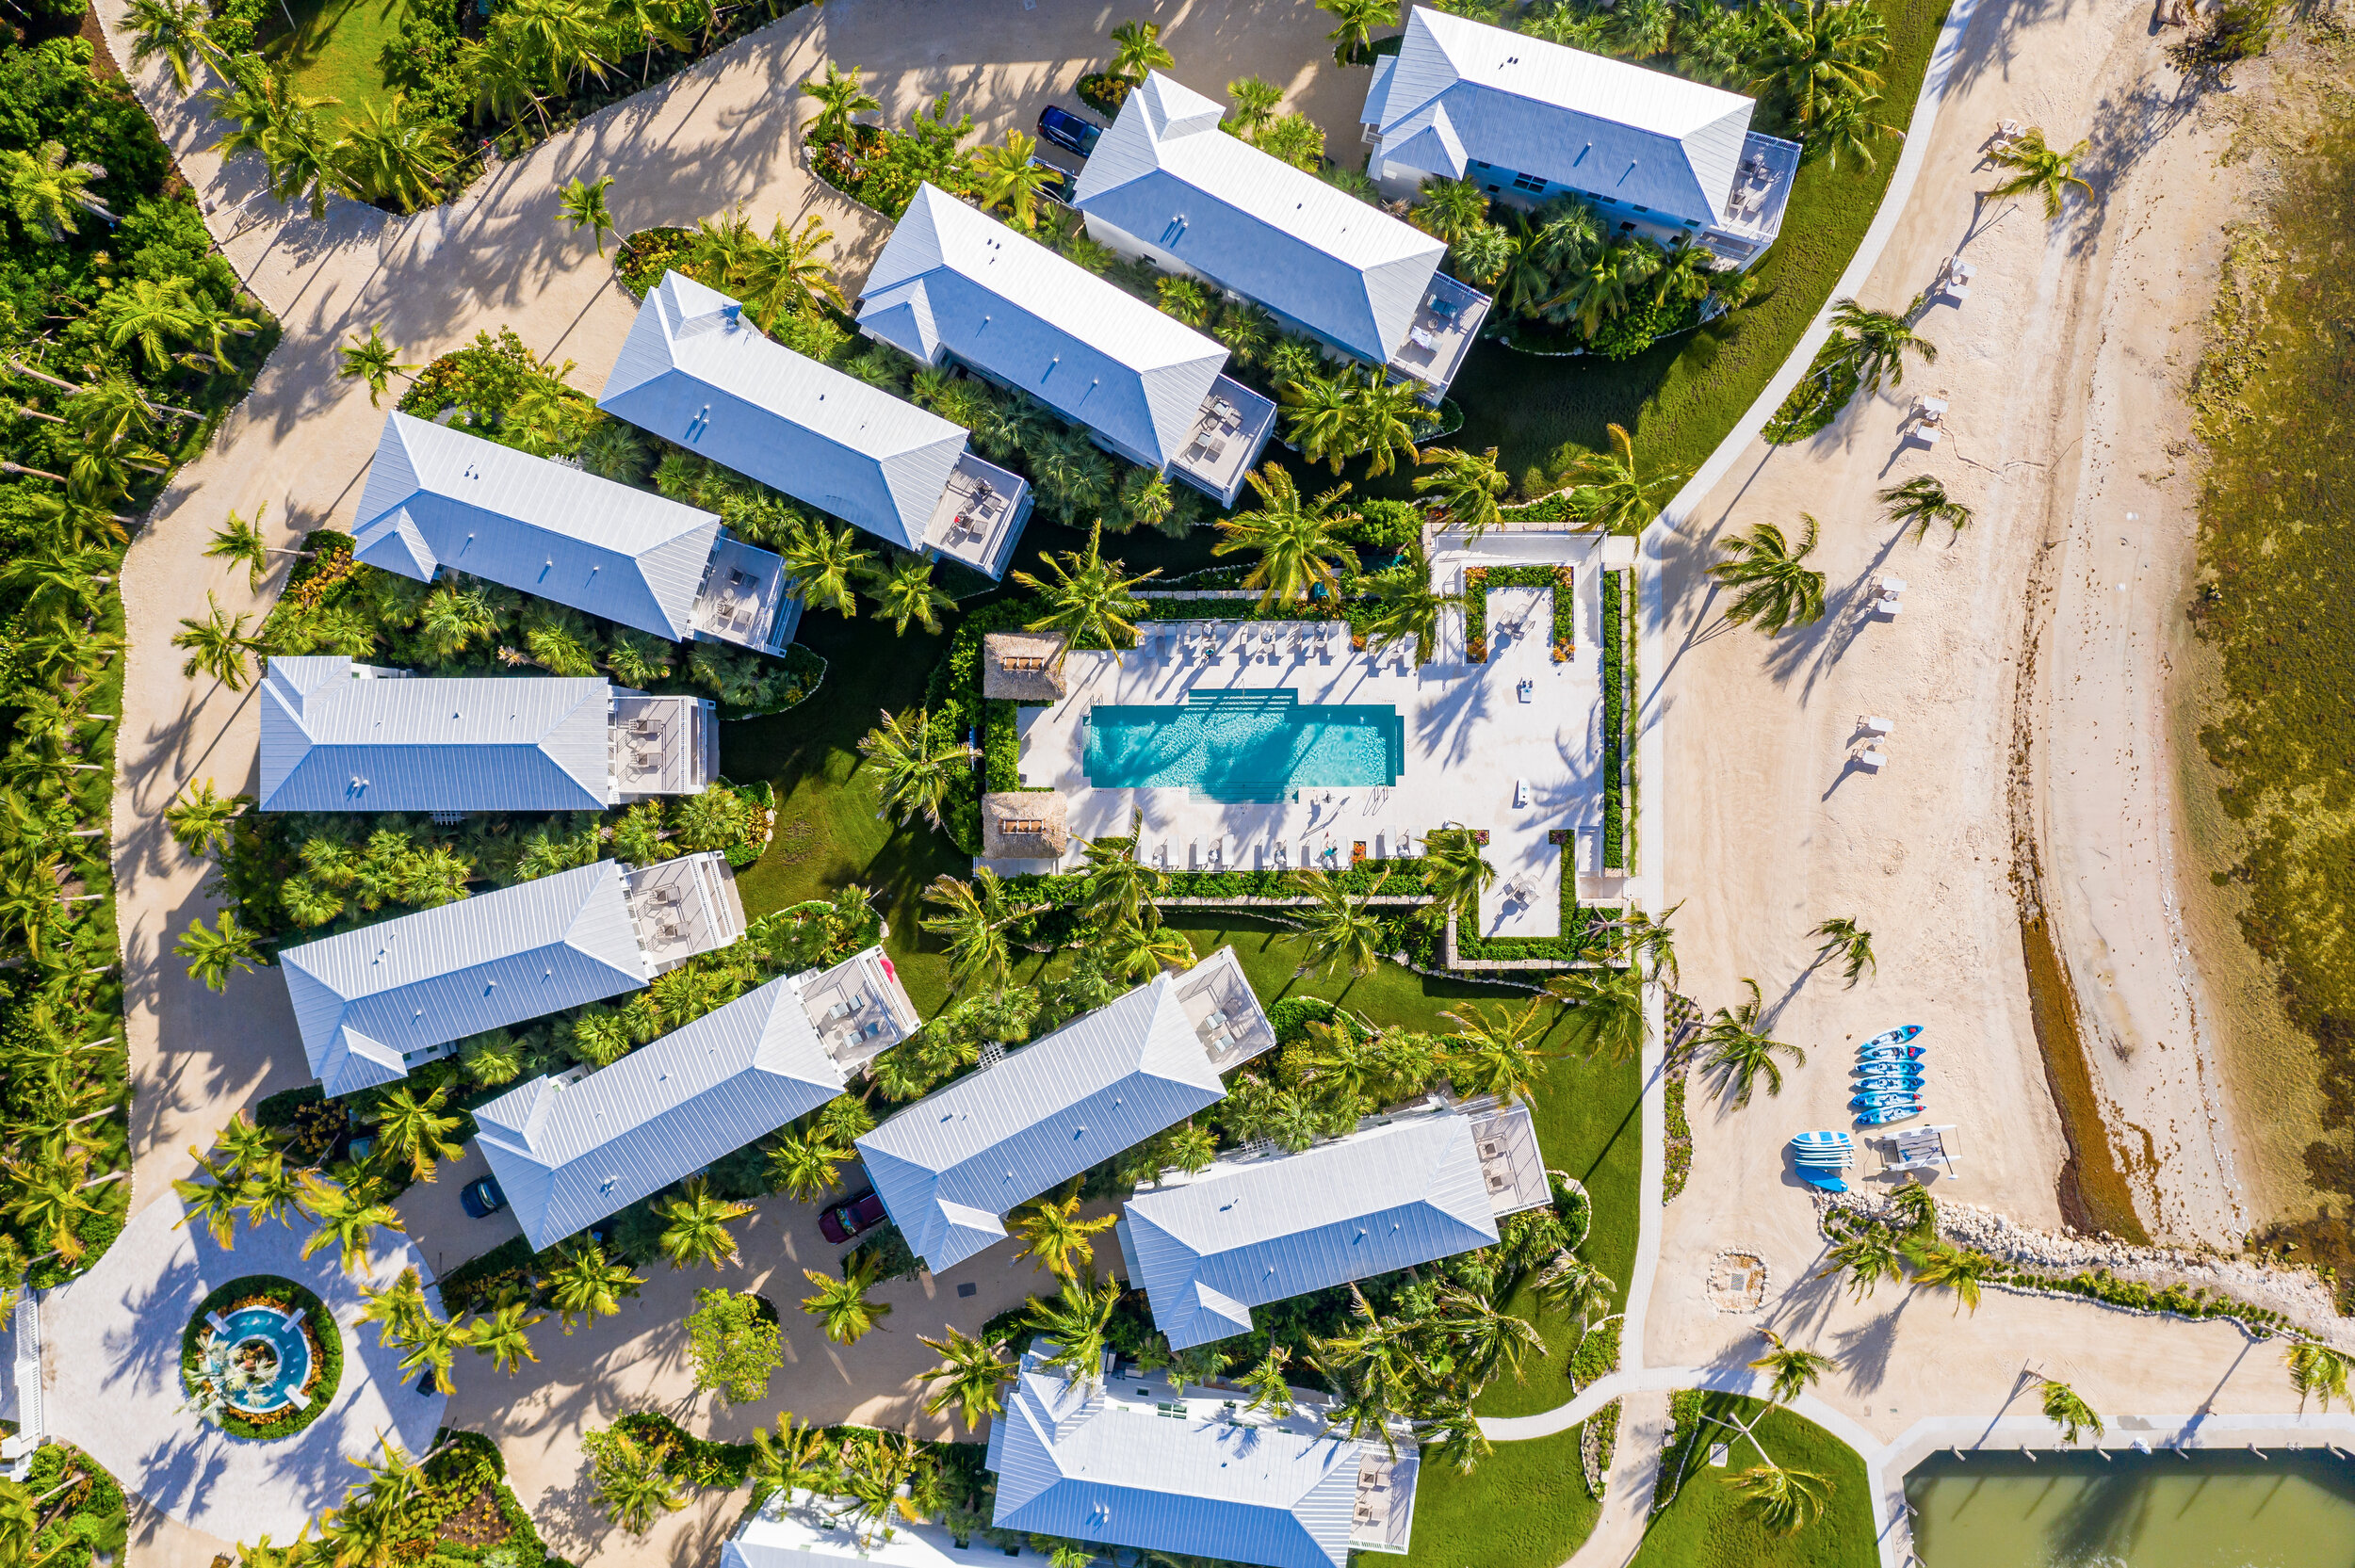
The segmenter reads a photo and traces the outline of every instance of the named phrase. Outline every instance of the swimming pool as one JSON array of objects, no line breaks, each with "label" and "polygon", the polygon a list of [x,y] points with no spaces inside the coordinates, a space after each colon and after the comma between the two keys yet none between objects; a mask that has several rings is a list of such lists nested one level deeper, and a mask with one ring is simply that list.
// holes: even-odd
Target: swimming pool
[{"label": "swimming pool", "polygon": [[1404,719],[1393,706],[1382,704],[1303,705],[1290,690],[1195,692],[1181,706],[1097,704],[1090,715],[1083,767],[1090,784],[1098,788],[1182,787],[1207,799],[1226,802],[1275,801],[1301,787],[1391,785],[1404,772]]}]

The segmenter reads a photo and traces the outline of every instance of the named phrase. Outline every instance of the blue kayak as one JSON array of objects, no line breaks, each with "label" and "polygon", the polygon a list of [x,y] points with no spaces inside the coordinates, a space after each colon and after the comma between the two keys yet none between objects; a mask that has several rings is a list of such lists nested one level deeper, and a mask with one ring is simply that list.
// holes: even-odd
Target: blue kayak
[{"label": "blue kayak", "polygon": [[1851,1108],[1865,1109],[1880,1109],[1901,1105],[1921,1106],[1923,1097],[1919,1092],[1892,1091],[1863,1094],[1853,1097],[1850,1103]]},{"label": "blue kayak", "polygon": [[1892,1107],[1876,1110],[1860,1111],[1855,1119],[1859,1125],[1867,1127],[1890,1124],[1924,1114],[1925,1107],[1918,1105]]},{"label": "blue kayak", "polygon": [[1859,1045],[1860,1052],[1906,1045],[1924,1032],[1924,1026],[1906,1025],[1876,1035]]}]

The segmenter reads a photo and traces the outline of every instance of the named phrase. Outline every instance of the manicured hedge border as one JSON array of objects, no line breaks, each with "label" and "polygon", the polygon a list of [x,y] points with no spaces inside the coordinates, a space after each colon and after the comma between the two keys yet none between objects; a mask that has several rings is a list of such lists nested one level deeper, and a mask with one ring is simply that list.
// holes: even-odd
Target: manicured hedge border
[{"label": "manicured hedge border", "polygon": [[1603,864],[1607,868],[1626,865],[1624,785],[1626,725],[1626,618],[1624,603],[1627,574],[1621,571],[1605,572],[1601,586],[1603,713]]},{"label": "manicured hedge border", "polygon": [[301,1431],[326,1412],[339,1387],[345,1359],[340,1329],[321,1299],[301,1285],[279,1276],[258,1275],[236,1278],[210,1292],[193,1311],[184,1328],[181,1355],[184,1393],[201,1357],[200,1337],[209,1313],[225,1313],[239,1301],[256,1299],[303,1310],[316,1351],[311,1375],[300,1391],[309,1402],[305,1409],[259,1421],[223,1406],[219,1426],[230,1435],[266,1441],[284,1439]]},{"label": "manicured hedge border", "polygon": [[1528,587],[1551,590],[1552,615],[1552,655],[1554,662],[1567,662],[1572,655],[1575,622],[1575,602],[1572,569],[1567,565],[1531,564],[1465,570],[1465,607],[1468,649],[1478,649],[1477,655],[1468,655],[1473,662],[1486,662],[1486,594],[1491,588]]}]

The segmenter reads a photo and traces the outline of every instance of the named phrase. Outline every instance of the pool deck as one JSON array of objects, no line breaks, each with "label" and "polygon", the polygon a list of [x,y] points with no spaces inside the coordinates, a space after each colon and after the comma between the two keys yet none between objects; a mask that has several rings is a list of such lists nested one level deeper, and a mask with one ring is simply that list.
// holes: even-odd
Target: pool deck
[{"label": "pool deck", "polygon": [[[1425,832],[1449,823],[1489,830],[1498,884],[1481,902],[1483,936],[1548,937],[1560,934],[1561,856],[1548,830],[1600,827],[1600,544],[1594,535],[1516,535],[1486,541],[1478,555],[1443,554],[1434,571],[1450,590],[1460,589],[1462,566],[1567,560],[1574,566],[1577,605],[1573,658],[1558,665],[1551,656],[1550,589],[1502,588],[1488,590],[1489,662],[1468,664],[1462,615],[1449,613],[1430,663],[1400,671],[1394,656],[1350,650],[1344,631],[1321,649],[1295,654],[1291,634],[1322,622],[1218,622],[1215,655],[1180,657],[1176,629],[1202,630],[1204,622],[1145,622],[1145,646],[1119,654],[1074,651],[1065,656],[1068,696],[1052,706],[1019,709],[1020,771],[1026,788],[1051,787],[1065,796],[1075,861],[1082,839],[1127,834],[1131,811],[1143,811],[1145,859],[1174,870],[1207,869],[1213,844],[1224,844],[1224,865],[1244,870],[1275,865],[1278,844],[1293,865],[1331,845],[1343,866],[1359,842],[1370,856],[1389,856],[1402,830],[1419,849]],[[1301,789],[1298,801],[1222,803],[1171,788],[1094,788],[1084,772],[1085,717],[1095,703],[1179,705],[1194,692],[1289,688],[1303,704],[1389,704],[1405,719],[1406,762],[1396,786]],[[1502,891],[1518,878],[1529,887],[1526,902],[1510,901]],[[1046,863],[990,863],[1001,870],[1044,870]],[[1276,632],[1273,663],[1262,653],[1261,632]],[[1529,783],[1529,804],[1513,805],[1517,780]],[[1521,681],[1531,682],[1530,702],[1518,699]],[[1525,634],[1503,630],[1526,615]]]}]

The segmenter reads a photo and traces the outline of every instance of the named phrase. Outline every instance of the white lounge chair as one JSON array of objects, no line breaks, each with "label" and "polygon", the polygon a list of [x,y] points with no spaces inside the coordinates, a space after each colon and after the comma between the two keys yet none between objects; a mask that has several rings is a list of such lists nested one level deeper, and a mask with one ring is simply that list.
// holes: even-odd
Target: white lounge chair
[{"label": "white lounge chair", "polygon": [[1865,716],[1860,719],[1860,728],[1871,735],[1877,736],[1887,736],[1893,728],[1893,721],[1886,718],[1870,716]]},{"label": "white lounge chair", "polygon": [[1903,606],[1900,601],[1892,594],[1876,600],[1872,606],[1872,613],[1893,618],[1900,614]]},{"label": "white lounge chair", "polygon": [[1531,791],[1527,779],[1517,779],[1515,783],[1513,803],[1518,808],[1528,806]]},{"label": "white lounge chair", "polygon": [[1876,748],[1869,748],[1858,755],[1857,760],[1860,766],[1867,769],[1877,773],[1888,760],[1886,753]]},{"label": "white lounge chair", "polygon": [[1200,869],[1202,865],[1200,841],[1196,839],[1189,839],[1187,859],[1189,869]]}]

